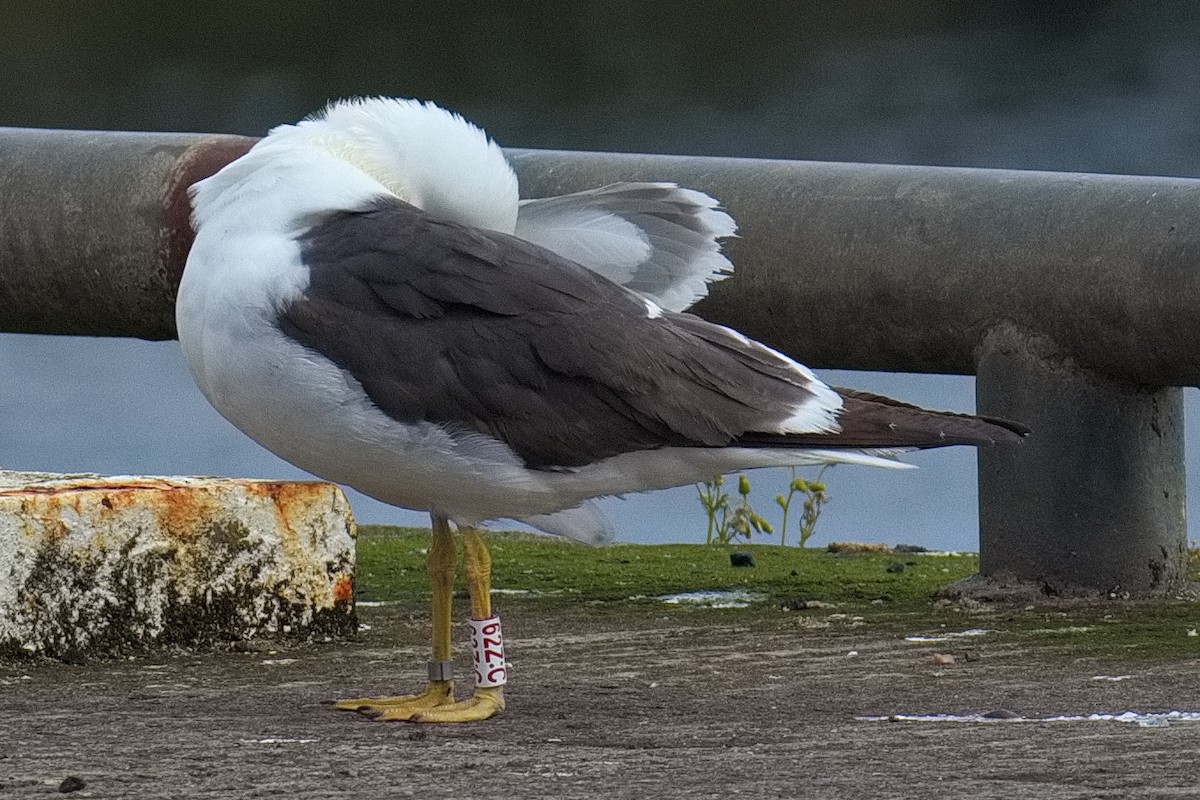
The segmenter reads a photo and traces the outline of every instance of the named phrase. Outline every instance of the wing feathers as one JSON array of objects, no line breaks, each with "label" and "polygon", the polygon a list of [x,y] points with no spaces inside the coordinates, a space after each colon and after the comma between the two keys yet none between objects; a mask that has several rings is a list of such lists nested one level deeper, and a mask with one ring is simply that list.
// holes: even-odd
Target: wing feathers
[{"label": "wing feathers", "polygon": [[719,240],[734,235],[736,226],[731,216],[717,209],[717,201],[706,194],[667,183],[620,183],[557,197],[521,201],[515,235],[553,251],[635,291],[669,311],[682,311],[706,295],[708,283],[728,277],[734,268],[721,253]]},{"label": "wing feathers", "polygon": [[575,468],[627,452],[665,447],[752,446],[866,450],[1000,442],[1021,438],[1025,430],[1011,423],[929,411],[862,392],[831,390],[791,359],[733,331],[686,314],[666,313],[652,319],[636,294],[545,249],[511,236],[442,222],[398,200],[382,200],[367,211],[335,214],[302,237],[302,256],[311,273],[304,296],[281,311],[278,324],[286,334],[337,363],[360,383],[378,408],[401,422],[429,421],[463,433],[487,435],[507,444],[530,468]]},{"label": "wing feathers", "polygon": [[669,314],[649,319],[643,302],[633,293],[538,246],[503,234],[444,223],[400,201],[386,200],[363,212],[335,214],[302,237],[302,256],[311,273],[305,296],[281,311],[281,330],[334,361],[359,381],[378,407],[401,422],[430,421],[457,429],[490,435],[506,443],[531,467],[577,467],[621,453],[664,446],[722,446],[750,430],[776,430],[804,404],[832,420],[825,387],[777,354],[691,316]]}]

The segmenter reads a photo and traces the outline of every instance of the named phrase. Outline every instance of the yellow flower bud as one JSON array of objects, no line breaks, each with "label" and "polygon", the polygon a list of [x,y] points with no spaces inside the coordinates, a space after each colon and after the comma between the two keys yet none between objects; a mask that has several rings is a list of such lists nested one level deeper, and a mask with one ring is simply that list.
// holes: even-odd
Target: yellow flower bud
[{"label": "yellow flower bud", "polygon": [[755,514],[751,518],[755,525],[755,526],[760,532],[773,533],[773,528],[767,520],[759,515]]}]

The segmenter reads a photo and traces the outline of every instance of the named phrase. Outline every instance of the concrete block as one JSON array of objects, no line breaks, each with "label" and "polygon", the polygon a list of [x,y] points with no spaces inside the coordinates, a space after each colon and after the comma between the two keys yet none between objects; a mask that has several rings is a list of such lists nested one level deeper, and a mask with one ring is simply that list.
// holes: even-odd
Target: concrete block
[{"label": "concrete block", "polygon": [[117,653],[154,646],[180,646],[256,638],[338,636],[355,631],[353,587],[355,522],[341,489],[331,484],[209,478],[103,477],[91,475],[49,475],[0,471],[0,655],[24,653],[58,655],[72,651]]}]

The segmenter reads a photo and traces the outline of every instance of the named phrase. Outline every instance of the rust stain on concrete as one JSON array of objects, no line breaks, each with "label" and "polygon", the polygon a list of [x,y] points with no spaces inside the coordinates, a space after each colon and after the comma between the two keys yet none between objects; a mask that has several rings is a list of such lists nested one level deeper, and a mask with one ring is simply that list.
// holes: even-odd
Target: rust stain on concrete
[{"label": "rust stain on concrete", "polygon": [[0,579],[0,650],[54,653],[70,648],[121,651],[161,643],[182,644],[267,636],[338,635],[354,631],[353,581],[355,524],[344,495],[332,484],[190,478],[52,476],[0,473],[0,564],[8,567],[8,580]]}]

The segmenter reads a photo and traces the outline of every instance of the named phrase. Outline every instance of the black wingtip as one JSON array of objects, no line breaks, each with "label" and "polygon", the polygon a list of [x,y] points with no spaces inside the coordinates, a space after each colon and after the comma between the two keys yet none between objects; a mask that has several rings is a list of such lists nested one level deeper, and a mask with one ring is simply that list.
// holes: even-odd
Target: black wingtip
[{"label": "black wingtip", "polygon": [[1033,432],[1030,428],[1020,423],[1000,417],[984,416],[976,416],[978,420],[1001,429],[1007,434],[993,440],[991,444],[1013,444],[1020,443]]},{"label": "black wingtip", "polygon": [[833,387],[842,397],[844,404],[838,416],[840,431],[830,434],[771,435],[753,434],[739,439],[739,444],[867,449],[876,448],[909,448],[922,449],[958,445],[990,447],[1020,443],[1031,431],[1021,423],[1002,418],[932,410],[884,396],[858,390]]}]

